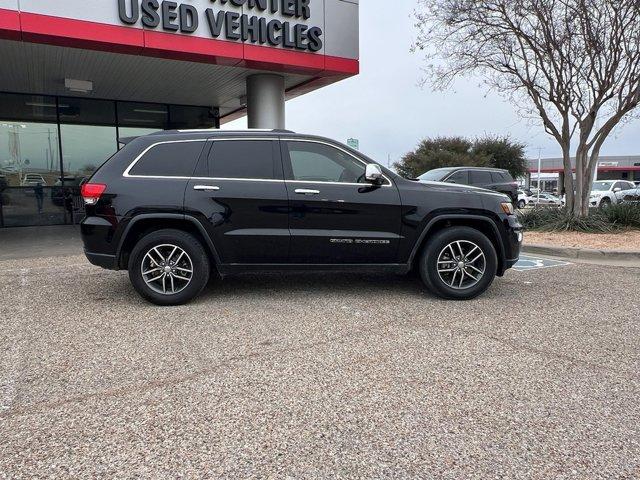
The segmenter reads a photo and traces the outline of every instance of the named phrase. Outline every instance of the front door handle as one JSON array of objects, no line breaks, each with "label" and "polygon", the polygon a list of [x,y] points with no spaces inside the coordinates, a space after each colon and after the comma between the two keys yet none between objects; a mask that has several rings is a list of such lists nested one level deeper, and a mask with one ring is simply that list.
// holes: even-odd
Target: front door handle
[{"label": "front door handle", "polygon": [[194,190],[199,191],[219,191],[220,189],[221,188],[217,186],[201,185],[195,185],[193,188]]},{"label": "front door handle", "polygon": [[318,190],[304,189],[296,189],[295,192],[296,194],[305,195],[316,195],[320,194],[320,191]]}]

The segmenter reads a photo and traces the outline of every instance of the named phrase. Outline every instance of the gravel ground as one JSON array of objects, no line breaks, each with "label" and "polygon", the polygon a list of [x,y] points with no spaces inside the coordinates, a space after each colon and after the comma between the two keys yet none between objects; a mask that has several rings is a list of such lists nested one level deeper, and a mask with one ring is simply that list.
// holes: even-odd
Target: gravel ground
[{"label": "gravel ground", "polygon": [[640,230],[629,230],[623,232],[611,234],[600,234],[573,232],[539,232],[529,231],[525,232],[524,242],[527,244],[550,245],[564,247],[573,247],[603,250],[640,251]]},{"label": "gravel ground", "polygon": [[132,291],[124,272],[106,272],[88,265],[82,257],[0,261],[0,478],[175,478],[179,476],[221,478],[640,478],[640,269],[576,265],[529,272],[509,272],[481,298],[467,303],[444,302],[426,294],[414,278],[368,275],[272,275],[236,277],[214,285],[199,300],[189,306],[163,309],[146,304]]}]

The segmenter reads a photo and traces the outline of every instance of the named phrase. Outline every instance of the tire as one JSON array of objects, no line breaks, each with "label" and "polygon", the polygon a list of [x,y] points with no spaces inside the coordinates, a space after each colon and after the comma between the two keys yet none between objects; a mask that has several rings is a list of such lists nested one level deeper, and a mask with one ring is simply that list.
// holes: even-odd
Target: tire
[{"label": "tire", "polygon": [[[198,296],[208,283],[210,275],[210,265],[208,256],[203,246],[194,236],[184,231],[171,229],[163,229],[148,234],[138,241],[131,253],[128,268],[130,280],[136,291],[145,299],[155,304],[164,306],[185,304]],[[159,274],[160,278],[154,280]]]},{"label": "tire", "polygon": [[[492,243],[484,234],[477,230],[469,227],[456,226],[441,231],[435,234],[425,247],[419,263],[420,274],[424,283],[431,292],[445,299],[460,300],[467,300],[475,298],[485,292],[495,279],[498,263],[496,251]],[[473,260],[479,253],[483,254],[474,262],[467,262],[463,275],[451,249],[455,247],[454,251],[459,258],[460,245],[465,255],[469,255],[468,260]]]},{"label": "tire", "polygon": [[517,205],[519,209],[524,209],[526,207],[526,203],[525,200],[520,200]]},{"label": "tire", "polygon": [[611,199],[610,199],[606,197],[602,199],[599,205],[599,208],[603,209],[607,208],[612,205]]}]

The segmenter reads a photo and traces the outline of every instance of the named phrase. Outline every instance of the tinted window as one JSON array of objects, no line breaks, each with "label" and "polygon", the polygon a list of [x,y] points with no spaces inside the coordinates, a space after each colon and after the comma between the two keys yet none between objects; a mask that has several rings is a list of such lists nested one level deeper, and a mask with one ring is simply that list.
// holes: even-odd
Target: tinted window
[{"label": "tinted window", "polygon": [[142,103],[122,102],[118,102],[117,109],[119,126],[146,128],[158,130],[167,128],[168,122],[168,109],[166,105]]},{"label": "tinted window", "polygon": [[115,115],[115,102],[80,98],[60,97],[58,101],[60,120],[63,123],[102,125],[115,125],[116,116]]},{"label": "tinted window", "polygon": [[303,181],[326,182],[355,183],[365,183],[365,165],[350,155],[329,145],[309,142],[287,142],[292,174],[292,179]]},{"label": "tinted window", "polygon": [[160,176],[190,177],[194,171],[197,160],[205,144],[204,140],[195,142],[182,142],[158,144],[149,150],[134,166],[129,173],[133,175]]},{"label": "tinted window", "polygon": [[202,128],[212,128],[216,126],[215,110],[207,107],[198,107],[178,106],[170,105],[169,110],[170,114],[171,128],[181,129]]},{"label": "tinted window", "polygon": [[266,140],[219,140],[214,142],[209,155],[208,167],[209,171],[207,176],[218,178],[261,179],[274,179],[279,177],[276,175],[273,151],[274,146],[277,142]]},{"label": "tinted window", "polygon": [[441,168],[437,169],[431,170],[419,176],[418,179],[424,181],[442,181],[453,170],[449,168]]},{"label": "tinted window", "polygon": [[471,171],[470,174],[471,184],[476,185],[487,185],[493,183],[492,179],[491,172],[487,171]]},{"label": "tinted window", "polygon": [[446,181],[447,183],[466,184],[470,183],[469,182],[469,176],[468,171],[464,170],[453,173]]},{"label": "tinted window", "polygon": [[32,95],[10,94],[0,93],[0,105],[2,108],[2,120],[9,120],[42,121],[49,121],[53,122],[57,121],[57,102],[55,97],[51,97]]}]

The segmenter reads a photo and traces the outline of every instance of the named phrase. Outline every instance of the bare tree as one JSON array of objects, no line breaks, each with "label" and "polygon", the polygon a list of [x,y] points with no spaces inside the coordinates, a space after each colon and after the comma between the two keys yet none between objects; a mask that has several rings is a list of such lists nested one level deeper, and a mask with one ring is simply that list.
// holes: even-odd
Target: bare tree
[{"label": "bare tree", "polygon": [[[424,51],[430,64],[427,70],[435,88],[446,89],[457,76],[468,74],[479,74],[492,89],[504,95],[539,118],[545,129],[560,145],[564,161],[564,182],[568,209],[578,216],[588,215],[589,197],[601,148],[615,127],[631,115],[640,102],[640,0],[420,0],[416,14],[419,32],[415,47]],[[572,152],[576,158],[576,178],[574,183],[571,162]]]}]

